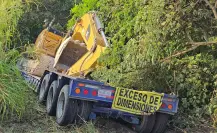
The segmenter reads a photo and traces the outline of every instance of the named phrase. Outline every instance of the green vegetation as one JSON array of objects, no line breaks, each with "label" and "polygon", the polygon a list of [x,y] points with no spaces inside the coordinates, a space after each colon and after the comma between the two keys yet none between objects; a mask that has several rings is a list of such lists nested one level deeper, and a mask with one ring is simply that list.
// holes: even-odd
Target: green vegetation
[{"label": "green vegetation", "polygon": [[2,119],[8,116],[8,115],[15,114],[19,116],[20,117],[25,110],[26,104],[26,99],[28,99],[27,94],[28,87],[27,86],[23,80],[23,79],[14,62],[11,62],[11,59],[15,56],[16,58],[19,53],[16,51],[11,51],[7,53],[4,53],[1,49],[1,54],[3,54],[0,58],[0,103],[1,119]]},{"label": "green vegetation", "polygon": [[[40,120],[45,114],[34,100],[25,101],[30,93],[27,86],[22,79],[16,67],[16,59],[20,56],[19,52],[12,48],[18,48],[21,52],[24,46],[34,43],[35,39],[42,29],[45,19],[52,20],[55,15],[56,21],[55,27],[60,30],[66,30],[66,24],[69,29],[75,23],[76,19],[85,13],[92,10],[96,10],[104,25],[106,35],[112,46],[99,60],[101,67],[91,74],[94,79],[109,83],[114,86],[144,90],[154,90],[160,92],[173,93],[179,96],[180,100],[180,107],[179,112],[174,118],[171,125],[181,128],[187,128],[197,126],[211,117],[215,126],[217,125],[217,102],[216,83],[215,83],[217,71],[217,49],[216,45],[217,41],[217,21],[216,4],[214,0],[169,1],[161,0],[80,0],[75,1],[69,0],[39,0],[32,2],[29,0],[4,0],[0,2],[0,14],[1,18],[0,35],[0,107],[1,119],[5,119],[10,115],[21,116],[25,113],[25,119],[21,118],[21,122],[30,121],[29,129],[19,131],[21,132],[28,132],[33,126],[35,131],[42,132],[64,132],[72,129],[64,130],[58,127],[52,126],[54,122],[53,118],[48,118]],[[73,128],[77,132],[97,132],[92,123],[83,128]],[[36,125],[46,125],[50,129],[37,128]],[[18,131],[8,126],[7,131]],[[72,17],[67,24],[71,10]],[[38,123],[33,123],[36,119]],[[76,5],[72,8],[73,4],[78,4]],[[47,121],[47,125],[43,121]],[[33,106],[26,106],[27,104]]]},{"label": "green vegetation", "polygon": [[26,105],[27,91],[27,86],[23,80],[20,74],[20,73],[16,67],[16,63],[15,61],[19,56],[19,55],[18,51],[14,50],[7,51],[12,46],[11,39],[13,36],[13,34],[16,30],[17,23],[23,12],[23,8],[24,4],[20,1],[1,1],[0,4],[1,23],[0,30],[0,105],[1,119],[3,119],[9,115],[13,114],[19,117],[24,113]]},{"label": "green vegetation", "polygon": [[3,44],[5,49],[6,47],[6,49],[10,46],[11,42],[11,37],[13,37],[13,34],[16,30],[19,19],[23,13],[23,6],[22,2],[18,0],[17,1],[13,1],[9,0],[11,1],[1,1],[0,4],[1,13],[0,11],[1,18],[0,25],[1,23],[0,30],[0,41],[2,46]]},{"label": "green vegetation", "polygon": [[115,0],[83,0],[80,4],[72,8],[71,12],[73,17],[71,21],[69,21],[68,26],[71,27],[76,18],[90,10],[96,10],[104,24],[106,35],[113,47],[105,52],[99,61],[102,67],[96,70],[92,74],[93,78],[110,84],[116,86],[145,90],[152,90],[169,93],[173,93],[179,96],[180,100],[180,105],[179,114],[174,121],[174,124],[182,128],[185,128],[197,125],[209,114],[208,109],[211,113],[215,112],[216,104],[211,102],[213,92],[216,87],[215,83],[217,69],[216,52],[216,38],[217,34],[216,29],[217,23],[217,19],[214,15],[215,11],[211,10],[216,2],[204,0],[200,1],[195,0],[187,1],[173,1],[157,0],[159,1],[150,0],[146,1],[142,0]]},{"label": "green vegetation", "polygon": [[50,23],[53,18],[55,18],[55,22],[53,26],[59,30],[60,30],[64,31],[66,28],[66,24],[70,16],[70,10],[74,3],[80,2],[78,1],[80,0],[75,1],[71,0],[34,0],[34,3],[32,3],[27,7],[25,7],[25,11],[26,10],[24,14],[22,14],[22,18],[19,20],[16,31],[14,35],[17,37],[12,39],[15,48],[16,47],[21,47],[21,49],[24,45],[28,45],[34,43],[37,37],[41,31],[45,28],[45,24]]}]

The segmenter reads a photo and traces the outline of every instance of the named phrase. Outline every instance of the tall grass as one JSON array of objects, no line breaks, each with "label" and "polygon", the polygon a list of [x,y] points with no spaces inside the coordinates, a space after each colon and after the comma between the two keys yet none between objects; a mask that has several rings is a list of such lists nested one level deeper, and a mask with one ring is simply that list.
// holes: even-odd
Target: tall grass
[{"label": "tall grass", "polygon": [[26,100],[28,99],[27,96],[27,90],[28,88],[25,82],[21,76],[15,64],[16,57],[18,57],[19,53],[15,50],[11,50],[10,52],[6,53],[2,50],[2,54],[3,53],[0,58],[0,111],[1,119],[2,119],[8,116],[8,115],[15,114],[20,117],[25,110]]},{"label": "tall grass", "polygon": [[23,80],[15,64],[16,64],[16,60],[19,56],[19,55],[18,51],[14,50],[9,50],[14,47],[11,43],[11,38],[14,38],[13,34],[16,30],[16,27],[18,22],[24,11],[23,11],[25,4],[21,1],[23,0],[0,0],[0,17],[1,15],[0,24],[0,118],[3,119],[8,116],[12,114],[14,114],[18,116],[21,116],[25,109],[25,102],[27,95],[27,86]]},{"label": "tall grass", "polygon": [[11,38],[13,37],[13,33],[16,31],[16,27],[18,23],[20,17],[22,16],[23,12],[23,4],[21,0],[0,0],[0,17],[1,15],[0,24],[0,43],[4,45],[1,46],[4,46],[4,49],[8,49],[8,48],[12,47],[11,42]]}]

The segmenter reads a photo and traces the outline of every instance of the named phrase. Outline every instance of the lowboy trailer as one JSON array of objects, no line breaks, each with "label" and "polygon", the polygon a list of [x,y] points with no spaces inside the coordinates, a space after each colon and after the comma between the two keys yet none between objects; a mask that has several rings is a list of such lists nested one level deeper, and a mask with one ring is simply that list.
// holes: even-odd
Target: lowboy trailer
[{"label": "lowboy trailer", "polygon": [[99,115],[103,115],[117,119],[121,119],[131,124],[134,130],[140,133],[159,133],[164,132],[169,117],[177,113],[179,99],[174,95],[164,94],[161,100],[162,102],[159,109],[155,112],[151,113],[145,113],[140,115],[131,113],[131,112],[121,110],[113,109],[112,106],[115,98],[116,88],[112,87],[101,82],[79,78],[76,78],[54,72],[46,71],[41,78],[27,73],[22,71],[22,75],[25,79],[34,89],[34,90],[38,95],[40,91],[49,91],[46,96],[39,95],[39,97],[44,97],[44,101],[38,101],[42,103],[46,101],[47,111],[48,115],[55,116],[56,114],[56,120],[59,125],[63,126],[72,123],[80,124],[87,120],[94,120]]}]

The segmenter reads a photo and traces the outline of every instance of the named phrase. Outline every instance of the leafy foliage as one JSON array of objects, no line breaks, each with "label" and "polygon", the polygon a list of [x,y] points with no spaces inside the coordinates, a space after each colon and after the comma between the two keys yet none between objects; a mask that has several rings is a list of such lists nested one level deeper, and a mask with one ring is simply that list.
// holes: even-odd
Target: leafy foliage
[{"label": "leafy foliage", "polygon": [[[174,93],[180,97],[180,112],[187,113],[196,118],[207,114],[207,108],[210,102],[211,97],[216,86],[214,85],[216,70],[216,46],[211,43],[195,43],[198,42],[216,42],[216,28],[217,24],[212,11],[205,1],[192,0],[190,1],[173,1],[157,0],[159,1],[150,0],[146,1],[142,0],[132,1],[134,0],[101,0],[97,1],[93,0],[87,1],[83,0],[83,2],[70,10],[73,16],[68,25],[70,28],[72,22],[78,17],[90,10],[97,10],[99,15],[105,26],[105,33],[113,47],[106,51],[99,61],[102,67],[94,71],[92,75],[94,79],[106,82],[112,85],[143,90],[153,90],[168,93]],[[87,6],[89,3],[94,3],[93,6]],[[211,4],[215,3],[211,1]]]},{"label": "leafy foliage", "polygon": [[[17,48],[18,47],[23,47],[24,45],[31,44],[35,43],[35,41],[40,32],[45,28],[45,23],[49,23],[54,18],[55,18],[54,25],[52,26],[59,30],[65,30],[66,28],[66,24],[69,18],[70,12],[70,10],[74,3],[80,2],[78,1],[80,0],[75,1],[69,0],[42,0],[38,0],[33,3],[32,3],[27,7],[25,7],[26,12],[22,15],[18,23],[17,29],[15,34],[16,38],[13,38],[13,46]],[[46,22],[43,21],[48,21]]]},{"label": "leafy foliage", "polygon": [[76,1],[75,4],[75,6],[71,9],[71,13],[72,13],[74,14],[70,20],[68,21],[68,25],[67,23],[69,29],[75,24],[76,20],[84,14],[85,11],[85,13],[88,12],[93,9],[97,7],[96,6],[97,0],[83,0],[83,4],[81,5],[77,3],[80,3],[80,1]]},{"label": "leafy foliage", "polygon": [[16,29],[17,23],[23,12],[23,6],[21,1],[17,0],[18,1],[1,1],[0,4],[1,13],[0,11],[1,18],[0,25],[1,23],[0,30],[0,35],[1,45],[3,45],[3,43],[5,47],[9,47],[11,43],[10,37],[11,38]]}]

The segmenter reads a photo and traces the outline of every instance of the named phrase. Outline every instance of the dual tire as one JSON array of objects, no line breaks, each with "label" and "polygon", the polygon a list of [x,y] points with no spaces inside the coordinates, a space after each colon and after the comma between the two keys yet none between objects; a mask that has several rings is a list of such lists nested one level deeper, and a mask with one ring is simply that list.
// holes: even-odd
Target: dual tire
[{"label": "dual tire", "polygon": [[90,112],[91,114],[92,105],[90,102],[81,100],[77,100],[69,98],[69,85],[65,85],[61,90],[59,94],[58,100],[57,103],[56,117],[56,121],[60,126],[64,126],[72,123],[81,124],[87,121],[89,118]]},{"label": "dual tire", "polygon": [[69,90],[69,86],[67,85],[65,85],[61,90],[58,98],[56,112],[56,121],[60,126],[64,126],[69,124],[73,122],[75,119],[77,111],[76,108],[77,110],[77,101],[69,98],[69,94],[68,96]]},{"label": "dual tire", "polygon": [[50,79],[50,75],[48,74],[47,73],[44,77],[40,86],[38,100],[39,103],[44,103],[46,101],[48,90],[49,90],[50,82],[52,82]]},{"label": "dual tire", "polygon": [[135,125],[135,131],[137,131],[139,133],[151,133],[152,130],[154,126],[156,115],[154,114],[150,115],[147,115],[141,116],[140,124],[139,125]]},{"label": "dual tire", "polygon": [[46,108],[48,115],[53,116],[55,116],[56,112],[56,110],[57,102],[60,90],[58,87],[58,84],[56,80],[54,80],[51,84],[48,91],[46,103]]},{"label": "dual tire", "polygon": [[170,115],[162,113],[157,112],[157,113],[150,115],[145,115],[141,117],[141,120],[139,125],[134,125],[134,129],[139,133],[164,133],[166,128],[167,123],[169,119],[169,117]]},{"label": "dual tire", "polygon": [[[86,121],[87,121],[91,112],[92,106],[91,102],[80,100],[76,100],[69,98],[69,85],[65,85],[61,88],[58,87],[58,83],[55,79],[51,84],[50,76],[48,74],[44,76],[39,92],[39,103],[44,103],[45,100],[46,102],[46,108],[48,115],[52,116],[56,115],[56,121],[60,126],[64,126],[69,124],[72,123],[81,124]],[[134,129],[139,133],[162,133],[165,131],[169,116],[168,114],[161,113],[158,113],[147,116],[142,116],[141,121],[139,125],[134,125]]]},{"label": "dual tire", "polygon": [[64,85],[62,88],[58,87],[58,83],[57,80],[52,81],[52,83],[51,83],[50,78],[48,73],[47,75],[45,75],[42,81],[41,86],[39,92],[39,97],[38,99],[39,103],[44,103],[46,100],[46,108],[48,115],[53,116],[57,115],[56,116],[56,121],[60,126],[64,126],[72,123],[81,124],[86,121],[88,120],[90,114],[92,109],[92,105],[90,102],[81,100],[77,100],[69,98],[69,85]]}]

